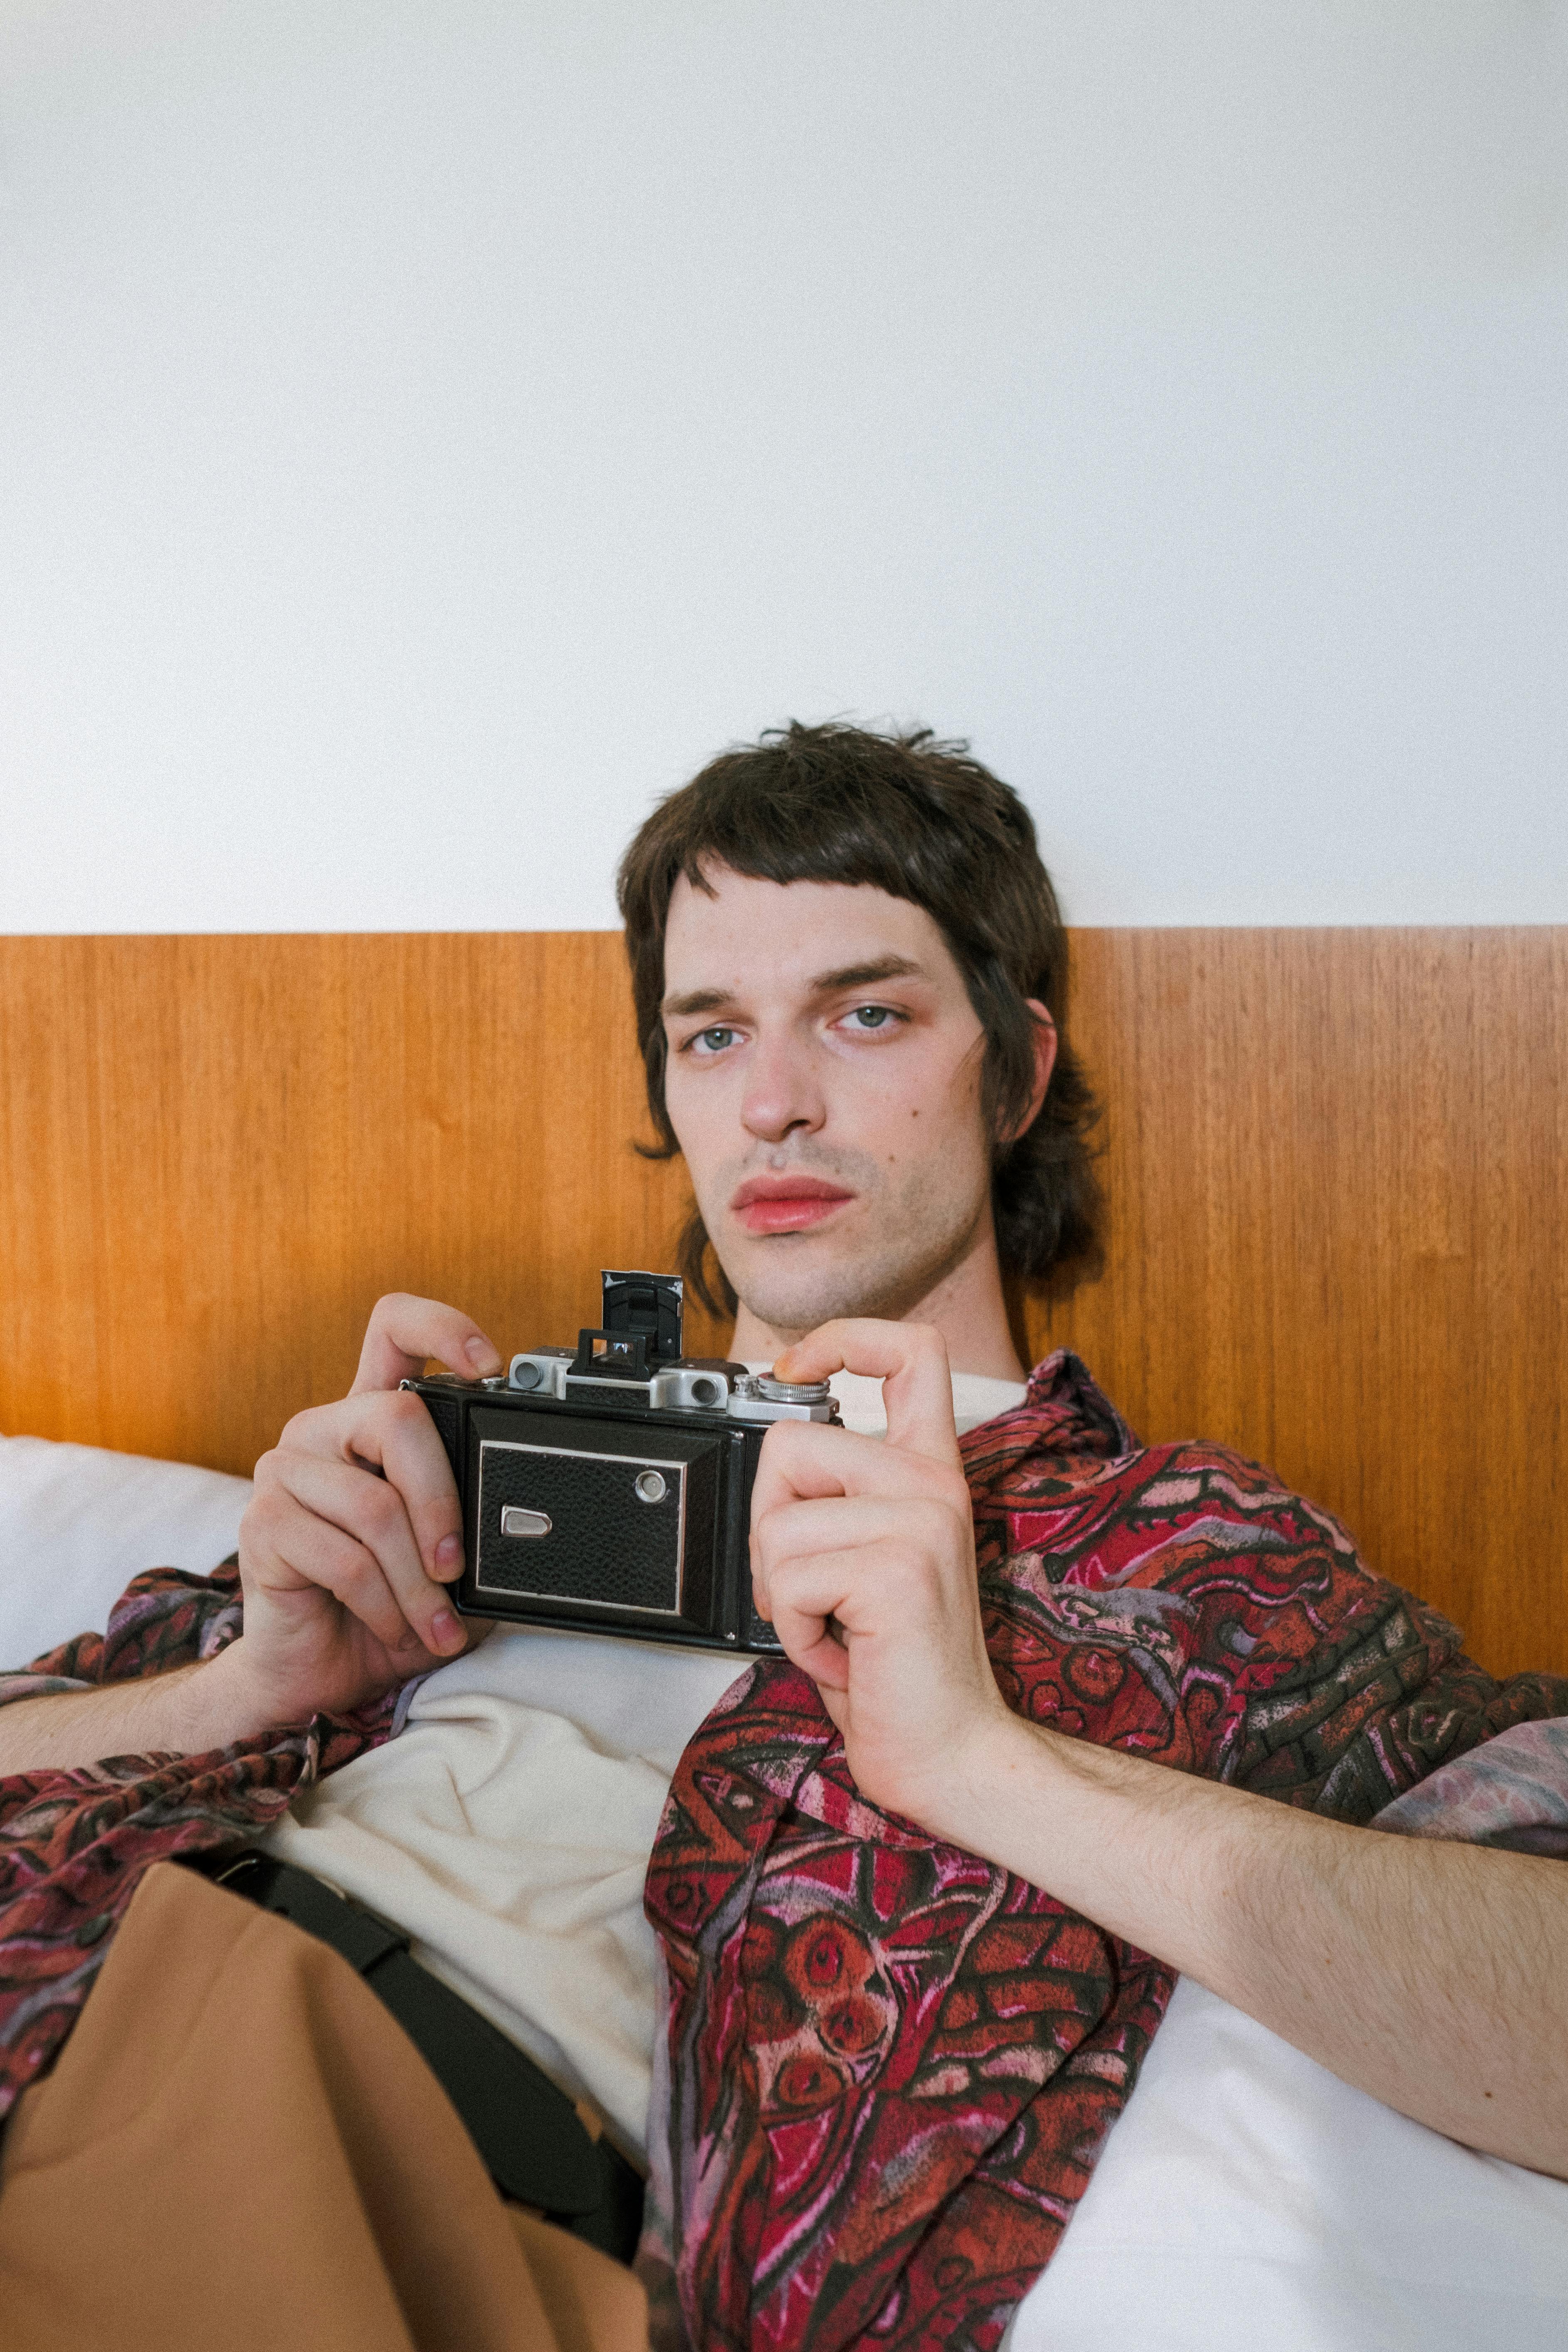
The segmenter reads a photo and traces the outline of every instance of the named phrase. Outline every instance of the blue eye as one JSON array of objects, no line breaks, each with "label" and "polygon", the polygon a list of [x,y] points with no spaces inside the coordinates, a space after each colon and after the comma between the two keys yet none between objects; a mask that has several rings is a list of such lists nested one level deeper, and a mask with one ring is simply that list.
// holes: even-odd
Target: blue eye
[{"label": "blue eye", "polygon": [[867,1005],[856,1008],[850,1018],[868,1030],[876,1030],[886,1024],[891,1017],[889,1008],[874,1005]]},{"label": "blue eye", "polygon": [[692,1043],[710,1052],[722,1052],[733,1039],[735,1033],[731,1027],[717,1025],[701,1032]]}]

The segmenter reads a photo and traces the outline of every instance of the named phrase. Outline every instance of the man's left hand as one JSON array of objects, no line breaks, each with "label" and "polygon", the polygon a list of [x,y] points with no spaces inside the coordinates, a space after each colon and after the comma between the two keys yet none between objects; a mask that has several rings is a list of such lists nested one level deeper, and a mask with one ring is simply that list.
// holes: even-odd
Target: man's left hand
[{"label": "man's left hand", "polygon": [[985,1650],[978,1601],[971,1502],[956,1438],[948,1355],[941,1333],[929,1326],[860,1319],[828,1322],[790,1349],[774,1368],[778,1378],[806,1382],[844,1370],[883,1379],[889,1425],[885,1442],[806,1421],[776,1423],[763,1446],[752,1498],[752,1569],[757,1604],[771,1619],[789,1657],[816,1680],[863,1795],[938,1833],[1005,1712]]}]

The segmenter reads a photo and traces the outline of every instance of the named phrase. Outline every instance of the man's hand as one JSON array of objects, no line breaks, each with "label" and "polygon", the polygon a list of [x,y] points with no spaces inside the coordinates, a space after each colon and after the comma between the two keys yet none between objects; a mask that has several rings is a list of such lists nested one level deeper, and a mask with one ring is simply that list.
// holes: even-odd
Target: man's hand
[{"label": "man's hand", "polygon": [[256,1492],[240,1527],[239,1560],[244,1596],[244,1634],[220,1664],[245,1715],[273,1726],[353,1708],[463,1650],[468,1638],[445,1590],[463,1570],[458,1496],[444,1449],[422,1402],[396,1387],[432,1358],[468,1378],[499,1370],[499,1352],[469,1318],[436,1302],[395,1293],[380,1300],[371,1317],[353,1387],[346,1400],[297,1414],[256,1468]]},{"label": "man's hand", "polygon": [[257,1491],[241,1524],[239,1555],[245,1612],[242,1636],[211,1662],[88,1692],[20,1700],[0,1710],[0,1773],[76,1769],[106,1756],[153,1752],[204,1754],[326,1712],[348,1711],[466,1647],[466,1633],[447,1603],[446,1586],[462,1571],[458,1501],[446,1454],[422,1403],[395,1386],[433,1357],[468,1378],[500,1370],[498,1352],[468,1318],[437,1303],[395,1294],[373,1310],[353,1389],[343,1402],[299,1414],[257,1467]]},{"label": "man's hand", "polygon": [[885,1444],[812,1423],[776,1423],[764,1444],[753,1496],[752,1567],[757,1596],[793,1660],[816,1678],[864,1795],[1050,1892],[1104,1927],[1189,1973],[1358,2087],[1477,2148],[1568,2179],[1568,1982],[1560,1959],[1568,1937],[1568,1869],[1556,1861],[1371,1832],[1063,1735],[1009,1714],[995,1686],[981,1635],[969,1502],[954,1434],[945,1348],[934,1330],[861,1320],[826,1325],[779,1359],[780,1378],[819,1379],[840,1368],[885,1377],[889,1433]]},{"label": "man's hand", "polygon": [[956,1439],[947,1349],[940,1333],[930,1326],[844,1319],[824,1325],[778,1360],[777,1376],[793,1381],[824,1379],[841,1369],[882,1378],[889,1426],[884,1442],[804,1421],[774,1423],[763,1444],[752,1497],[752,1564],[755,1595],[792,1660],[814,1677],[844,1742],[854,1780],[866,1797],[941,1834],[954,1792],[972,1776],[993,1729],[1007,1717],[984,1647],[978,1602],[971,1503]]}]

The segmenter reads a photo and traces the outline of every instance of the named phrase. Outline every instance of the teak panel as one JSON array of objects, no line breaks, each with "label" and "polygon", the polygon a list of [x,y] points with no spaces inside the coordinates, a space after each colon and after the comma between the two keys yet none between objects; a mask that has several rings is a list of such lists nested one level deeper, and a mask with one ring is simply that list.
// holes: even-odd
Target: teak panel
[{"label": "teak panel", "polygon": [[[0,1291],[7,1320],[0,1426],[247,1470],[295,1409],[342,1392],[370,1304],[389,1286],[423,1290],[468,1307],[502,1347],[570,1339],[595,1312],[601,1265],[666,1263],[686,1199],[680,1170],[637,1159],[627,1139],[646,1131],[619,939],[595,934],[0,940]],[[1026,1305],[1031,1341],[1077,1347],[1146,1437],[1205,1433],[1262,1458],[1347,1519],[1373,1563],[1455,1614],[1489,1666],[1568,1665],[1563,1374],[1568,1362],[1567,930],[1088,931],[1075,935],[1072,1026],[1105,1095],[1110,1238],[1104,1271],[1065,1299]]]}]

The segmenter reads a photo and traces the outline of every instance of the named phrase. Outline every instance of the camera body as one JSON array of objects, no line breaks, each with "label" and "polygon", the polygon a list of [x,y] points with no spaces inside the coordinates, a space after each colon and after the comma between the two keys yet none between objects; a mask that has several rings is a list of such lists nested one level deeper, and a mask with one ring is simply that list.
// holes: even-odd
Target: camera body
[{"label": "camera body", "polygon": [[745,1653],[780,1654],[780,1642],[752,1604],[749,1561],[750,1507],[756,1466],[767,1428],[780,1419],[839,1422],[826,1382],[792,1387],[726,1361],[681,1355],[682,1286],[678,1277],[637,1272],[605,1272],[602,1327],[581,1330],[576,1349],[545,1346],[514,1355],[507,1375],[476,1382],[437,1374],[402,1383],[423,1399],[450,1459],[462,1507],[466,1565],[451,1593],[462,1614]]}]

